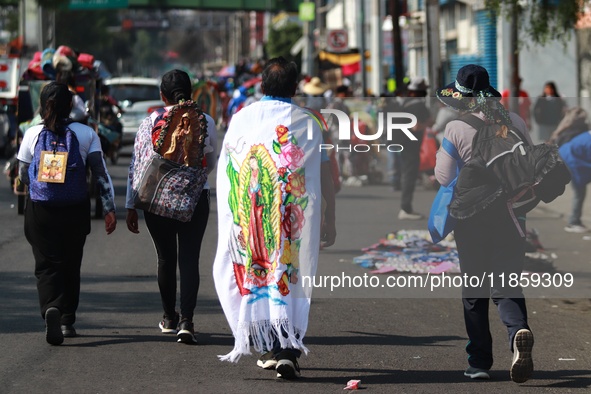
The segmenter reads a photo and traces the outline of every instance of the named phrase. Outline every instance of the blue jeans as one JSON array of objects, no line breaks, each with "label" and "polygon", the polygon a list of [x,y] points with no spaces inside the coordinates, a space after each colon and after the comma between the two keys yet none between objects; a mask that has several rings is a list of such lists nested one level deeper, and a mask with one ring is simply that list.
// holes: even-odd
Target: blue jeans
[{"label": "blue jeans", "polygon": [[581,219],[584,201],[586,196],[586,191],[587,185],[579,185],[571,182],[573,193],[572,205],[571,214],[568,221],[568,225],[582,225]]}]

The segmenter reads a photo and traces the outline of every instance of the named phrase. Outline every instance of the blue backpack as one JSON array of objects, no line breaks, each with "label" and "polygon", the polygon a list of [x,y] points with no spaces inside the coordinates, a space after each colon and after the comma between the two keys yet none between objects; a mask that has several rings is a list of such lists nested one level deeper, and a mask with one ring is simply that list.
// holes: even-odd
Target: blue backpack
[{"label": "blue backpack", "polygon": [[[43,127],[34,150],[33,160],[29,168],[29,191],[31,200],[53,206],[64,206],[82,203],[88,199],[87,181],[85,164],[79,150],[79,143],[74,132],[67,128],[64,135],[59,135],[44,127]],[[47,165],[48,158],[42,165],[41,160],[47,156],[44,152],[55,155],[61,152],[67,152],[67,159],[65,163],[55,163],[62,166],[53,171]]]}]

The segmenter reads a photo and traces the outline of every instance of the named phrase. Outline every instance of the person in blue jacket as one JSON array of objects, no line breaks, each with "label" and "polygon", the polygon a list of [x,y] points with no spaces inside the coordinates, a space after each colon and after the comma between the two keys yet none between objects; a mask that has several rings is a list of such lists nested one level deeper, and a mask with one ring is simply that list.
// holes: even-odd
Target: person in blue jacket
[{"label": "person in blue jacket", "polygon": [[[567,112],[564,119],[565,122],[572,117],[573,121],[561,128],[560,125],[556,132],[552,135],[552,140],[558,142],[560,146],[559,151],[560,155],[571,173],[572,180],[571,185],[573,192],[572,208],[565,231],[573,233],[586,233],[590,230],[582,224],[581,218],[586,194],[587,183],[591,182],[591,134],[586,111],[579,107],[575,107]],[[566,141],[560,136],[570,135],[570,139]]]}]

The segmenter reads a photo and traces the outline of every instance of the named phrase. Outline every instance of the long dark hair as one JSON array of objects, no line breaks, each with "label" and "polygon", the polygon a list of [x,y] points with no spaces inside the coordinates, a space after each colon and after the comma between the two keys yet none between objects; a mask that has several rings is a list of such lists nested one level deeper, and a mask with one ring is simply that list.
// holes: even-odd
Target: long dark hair
[{"label": "long dark hair", "polygon": [[161,81],[160,90],[164,97],[171,103],[175,104],[185,100],[191,100],[192,88],[191,80],[188,74],[182,70],[174,69],[164,74]]},{"label": "long dark hair", "polygon": [[51,82],[42,89],[40,96],[40,114],[43,120],[44,125],[50,130],[58,134],[64,133],[66,126],[70,123],[69,116],[72,104],[72,94],[66,84],[55,82]]},{"label": "long dark hair", "polygon": [[[556,84],[552,81],[547,81],[544,86],[548,86],[549,87],[553,90],[554,94],[555,95],[549,97],[553,97],[560,97],[560,96],[557,89]],[[545,94],[546,93],[542,94],[545,95]]]}]

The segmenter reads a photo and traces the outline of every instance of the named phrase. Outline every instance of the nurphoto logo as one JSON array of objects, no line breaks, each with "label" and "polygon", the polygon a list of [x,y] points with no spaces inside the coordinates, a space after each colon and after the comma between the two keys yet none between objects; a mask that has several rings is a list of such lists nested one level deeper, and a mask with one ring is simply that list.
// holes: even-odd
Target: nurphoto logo
[{"label": "nurphoto logo", "polygon": [[[346,112],[336,109],[321,109],[320,113],[328,118],[331,114],[337,118],[338,126],[338,141],[341,142],[351,141],[351,130],[358,141],[376,141],[382,139],[385,130],[387,141],[393,141],[393,132],[401,132],[405,134],[410,141],[418,141],[417,137],[409,130],[418,124],[416,116],[410,113],[402,112],[378,112],[376,115],[377,126],[374,134],[361,133],[359,125],[359,116],[358,112],[352,112],[353,122],[353,127],[351,127],[351,120],[349,116]],[[363,152],[369,152],[373,148],[378,151],[385,149],[390,152],[401,152],[404,147],[400,144],[378,143],[363,143],[347,144],[343,143],[335,144],[330,144],[324,143],[319,146],[319,151],[335,149],[336,151]],[[313,120],[308,118],[307,128],[308,138],[312,139],[313,133]],[[410,122],[401,123],[399,122],[405,119]]]}]

